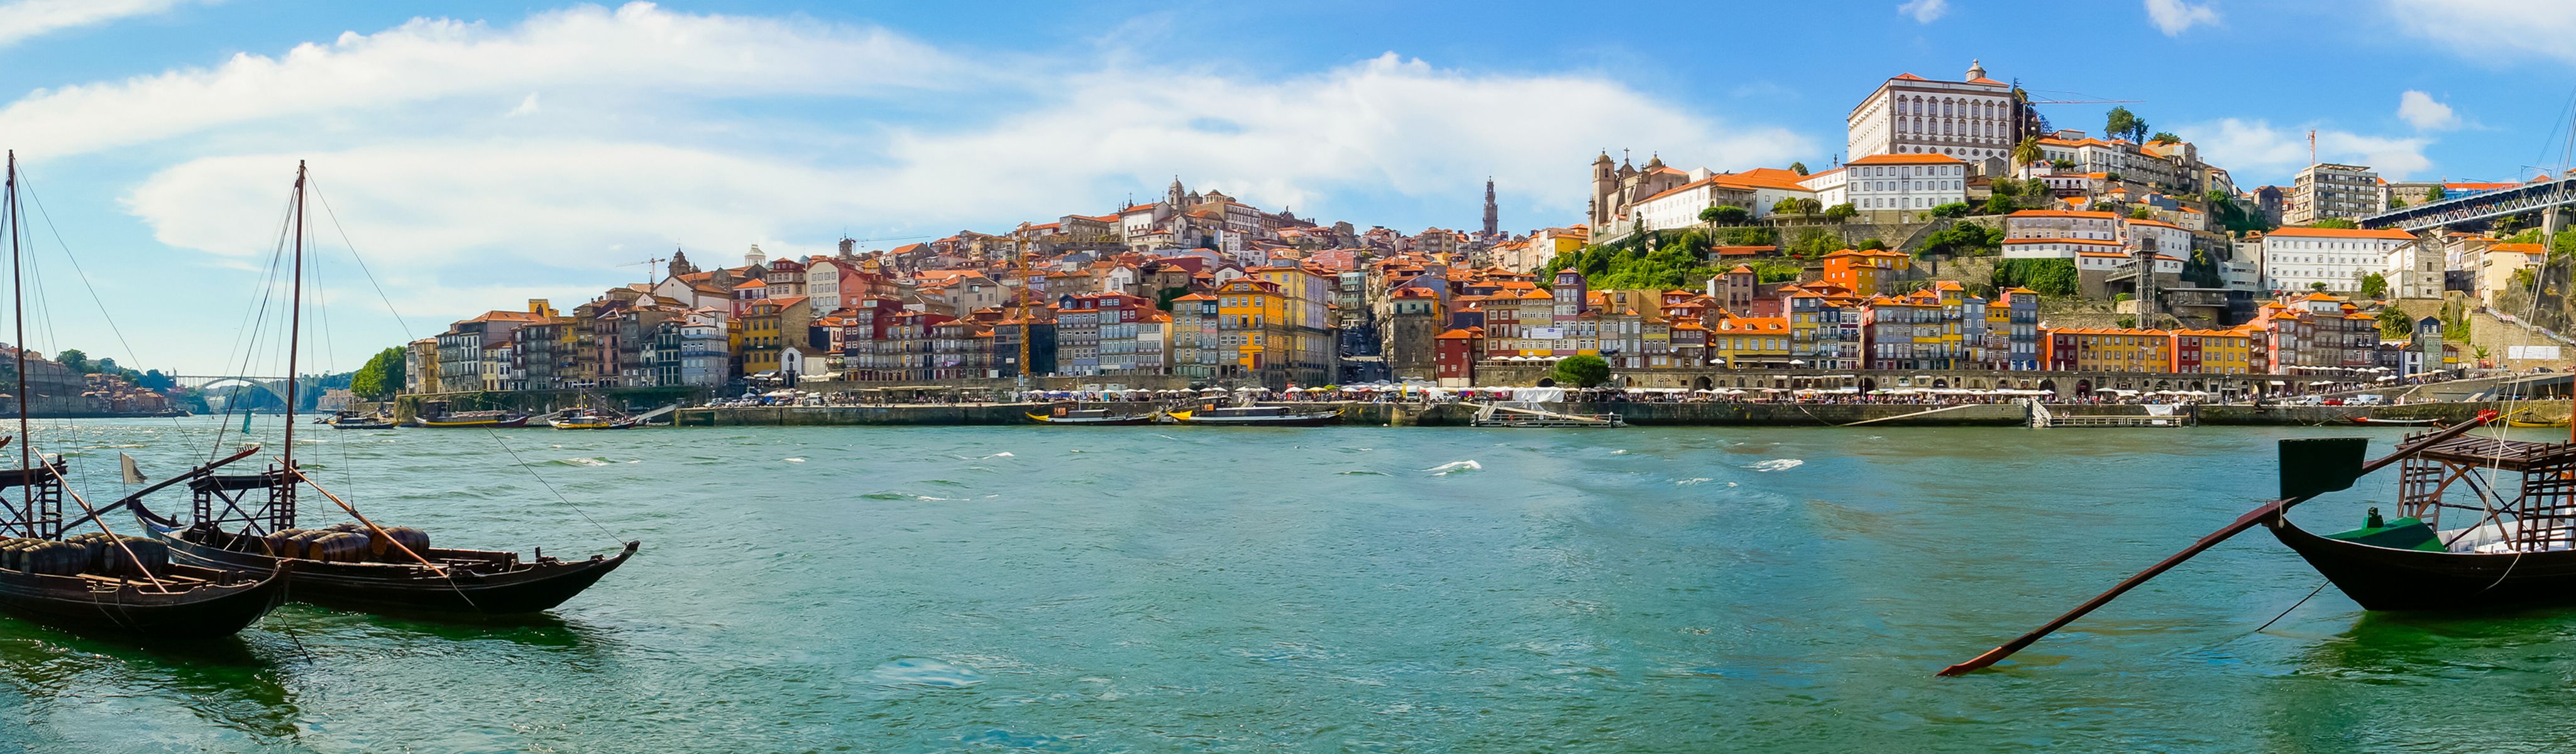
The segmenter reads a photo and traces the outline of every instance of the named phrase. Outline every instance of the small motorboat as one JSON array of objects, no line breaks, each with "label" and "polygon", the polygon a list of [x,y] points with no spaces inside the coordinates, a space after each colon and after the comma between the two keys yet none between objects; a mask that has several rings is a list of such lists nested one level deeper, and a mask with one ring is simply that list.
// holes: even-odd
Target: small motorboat
[{"label": "small motorboat", "polygon": [[1067,425],[1141,425],[1153,423],[1156,412],[1125,414],[1113,413],[1107,409],[1084,409],[1065,406],[1056,406],[1047,414],[1023,414],[1038,423]]},{"label": "small motorboat", "polygon": [[1317,426],[1340,422],[1339,409],[1302,409],[1286,406],[1252,406],[1224,407],[1204,404],[1198,410],[1169,412],[1170,416],[1182,424],[1248,426]]},{"label": "small motorboat", "polygon": [[556,429],[583,430],[629,429],[640,425],[642,421],[619,412],[596,409],[583,409],[549,420],[548,425]]},{"label": "small motorboat", "polygon": [[332,416],[321,419],[315,422],[339,429],[377,430],[394,428],[398,426],[391,418],[380,415],[363,414],[353,411],[339,411]]},{"label": "small motorboat", "polygon": [[2409,419],[2379,418],[2362,416],[2350,418],[2353,423],[2367,425],[2392,425],[2411,426],[2432,425],[2441,423],[2440,419],[2423,418]]}]

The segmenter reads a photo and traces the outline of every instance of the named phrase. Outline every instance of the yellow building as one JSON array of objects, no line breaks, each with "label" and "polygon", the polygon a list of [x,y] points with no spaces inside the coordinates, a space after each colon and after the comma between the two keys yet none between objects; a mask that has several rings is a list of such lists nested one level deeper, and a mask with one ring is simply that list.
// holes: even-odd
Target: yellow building
[{"label": "yellow building", "polygon": [[2170,331],[2138,329],[2082,329],[2050,330],[2048,368],[2061,371],[2171,372],[2174,368],[2174,333]]},{"label": "yellow building", "polygon": [[2175,372],[2196,374],[2249,374],[2254,372],[2254,333],[2249,327],[2225,330],[2199,330],[2187,329],[2174,332]]},{"label": "yellow building", "polygon": [[1793,331],[1790,321],[1784,317],[1728,317],[1716,323],[1707,330],[1707,357],[1710,364],[1727,368],[1786,368],[1793,357]]},{"label": "yellow building", "polygon": [[764,299],[753,303],[746,309],[735,338],[736,352],[742,354],[741,374],[747,377],[765,372],[775,372],[780,368],[781,330],[781,306],[773,300]]}]

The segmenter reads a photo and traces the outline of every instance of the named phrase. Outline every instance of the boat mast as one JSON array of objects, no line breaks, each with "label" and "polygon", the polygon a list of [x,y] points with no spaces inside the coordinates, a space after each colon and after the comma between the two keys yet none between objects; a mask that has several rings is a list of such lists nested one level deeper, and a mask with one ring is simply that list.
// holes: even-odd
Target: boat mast
[{"label": "boat mast", "polygon": [[[22,286],[20,271],[20,210],[16,179],[14,149],[7,153],[6,200],[10,240],[12,280],[12,308],[14,329],[17,411],[22,474],[31,468],[28,407],[30,399],[27,389],[26,366],[26,344],[24,328]],[[29,516],[27,534],[34,535],[32,479],[22,479],[19,487],[22,494],[21,511]]]},{"label": "boat mast", "polygon": [[295,184],[292,271],[288,360],[283,461],[285,468],[292,474],[294,467],[293,458],[298,392],[297,356],[300,331],[301,280],[305,217],[306,164],[300,160]]}]

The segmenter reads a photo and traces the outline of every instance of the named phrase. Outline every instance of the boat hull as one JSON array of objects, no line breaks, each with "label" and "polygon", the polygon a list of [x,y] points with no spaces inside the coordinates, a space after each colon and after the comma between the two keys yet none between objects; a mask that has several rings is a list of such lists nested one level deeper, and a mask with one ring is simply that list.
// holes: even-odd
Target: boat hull
[{"label": "boat hull", "polygon": [[1337,424],[1341,420],[1338,414],[1287,416],[1279,417],[1192,417],[1179,419],[1181,423],[1191,425],[1234,426],[1281,426],[1298,427]]},{"label": "boat hull", "polygon": [[1097,418],[1081,417],[1054,417],[1036,414],[1023,414],[1038,423],[1064,425],[1109,426],[1128,425],[1143,425],[1152,423],[1155,418],[1151,415],[1118,416]]},{"label": "boat hull", "polygon": [[80,577],[40,575],[0,569],[0,612],[15,618],[87,635],[104,635],[149,641],[200,641],[224,638],[239,632],[283,603],[288,579],[275,571],[261,570],[260,575],[228,574],[183,566],[172,568],[173,574],[219,583],[199,584],[170,595],[132,585],[111,589],[92,588],[97,583]]},{"label": "boat hull", "polygon": [[2452,610],[2576,604],[2576,551],[2490,554],[2438,552],[2380,547],[2319,536],[2276,516],[2264,522],[2271,532],[2364,609],[2378,611],[2421,610]]},{"label": "boat hull", "polygon": [[446,574],[418,564],[370,563],[336,563],[241,552],[195,540],[196,534],[148,523],[154,535],[169,543],[173,562],[216,568],[255,570],[286,563],[293,565],[285,589],[286,600],[367,612],[505,615],[534,613],[552,609],[575,596],[624,563],[639,547],[631,541],[615,556],[594,556],[588,560],[520,563],[508,554],[434,549],[425,554],[449,564]]},{"label": "boat hull", "polygon": [[484,419],[453,421],[444,421],[424,419],[415,420],[415,426],[427,428],[515,428],[524,427],[530,419],[526,415],[513,418],[501,419]]}]

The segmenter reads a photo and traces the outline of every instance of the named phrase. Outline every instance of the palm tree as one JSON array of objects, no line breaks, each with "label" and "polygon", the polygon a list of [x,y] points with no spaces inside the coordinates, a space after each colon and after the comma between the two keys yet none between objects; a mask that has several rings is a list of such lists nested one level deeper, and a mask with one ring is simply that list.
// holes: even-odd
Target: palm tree
[{"label": "palm tree", "polygon": [[2044,152],[2041,148],[2036,137],[2030,137],[2023,140],[2015,146],[2011,153],[2016,167],[2025,166],[2040,161],[2044,156]]}]

